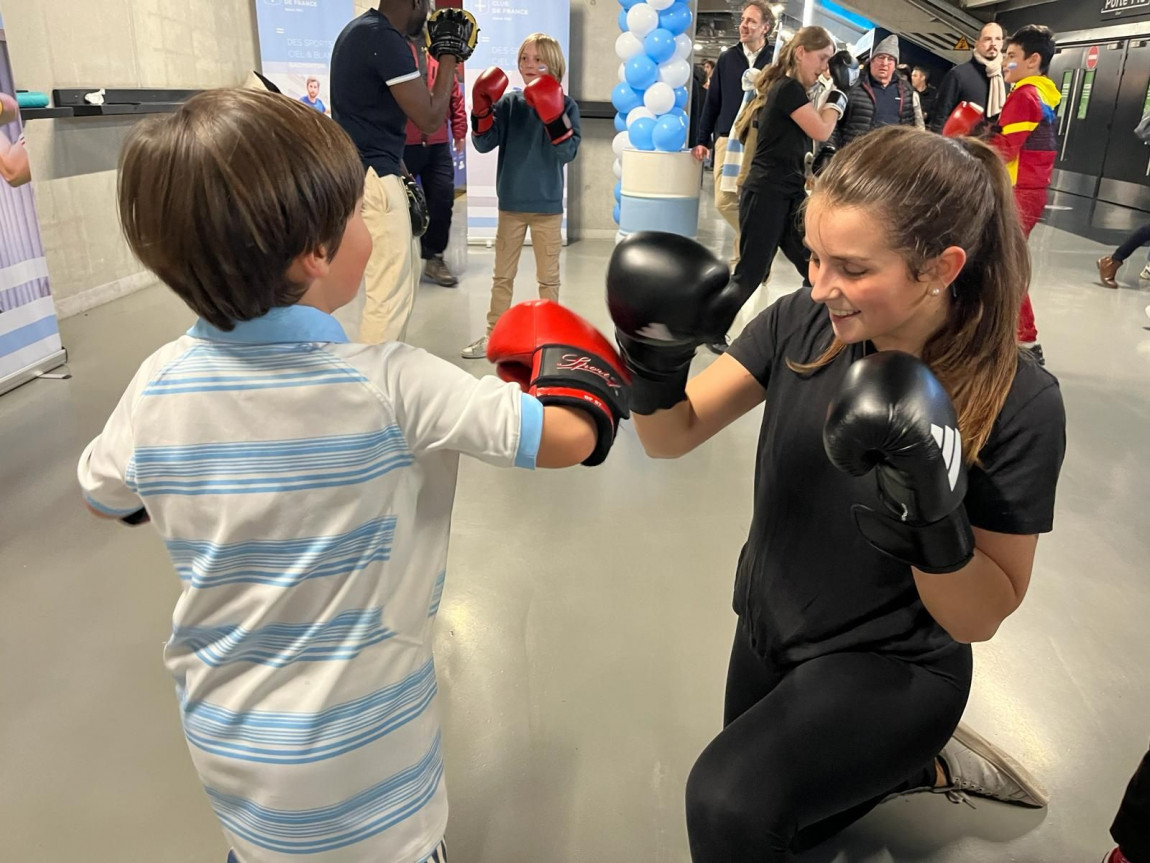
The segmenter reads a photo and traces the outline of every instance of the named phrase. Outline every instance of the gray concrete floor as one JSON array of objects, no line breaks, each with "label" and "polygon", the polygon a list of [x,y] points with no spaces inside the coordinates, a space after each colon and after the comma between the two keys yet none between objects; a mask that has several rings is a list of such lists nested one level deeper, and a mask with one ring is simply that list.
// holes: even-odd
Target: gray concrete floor
[{"label": "gray concrete floor", "polygon": [[[461,469],[448,579],[436,636],[452,814],[449,833],[453,863],[687,862],[683,804],[684,781],[695,757],[719,727],[725,664],[735,618],[729,607],[735,560],[749,522],[757,411],[679,463],[648,461],[626,425],[606,467],[531,474],[466,462]],[[132,530],[90,519],[80,503],[73,472],[80,449],[98,430],[143,356],[188,327],[192,316],[167,292],[154,288],[63,322],[73,379],[37,382],[0,397],[0,859],[29,863],[223,863],[224,843],[188,760],[161,652],[178,586],[160,541],[148,528]],[[1042,225],[1031,240],[1037,266],[1033,295],[1049,366],[1061,380],[1069,417],[1069,449],[1060,487],[1055,532],[1041,541],[1030,596],[991,643],[976,647],[976,676],[966,720],[1030,765],[1052,792],[1050,811],[1035,814],[981,802],[974,810],[932,795],[887,803],[838,839],[803,858],[806,863],[841,861],[1096,861],[1109,845],[1106,828],[1150,733],[1148,522],[1150,395],[1150,289],[1139,286],[1133,260],[1118,292],[1097,285],[1094,262],[1104,247]],[[480,375],[492,371],[486,362],[460,360],[457,351],[482,331],[492,252],[456,244],[451,257],[465,272],[458,290],[422,286],[408,339]],[[582,241],[565,252],[563,300],[606,330],[602,277],[611,243]],[[741,323],[798,281],[781,258],[774,283],[748,306]],[[532,296],[533,258],[522,260],[518,299]],[[703,236],[719,247],[730,231],[709,214]]]}]

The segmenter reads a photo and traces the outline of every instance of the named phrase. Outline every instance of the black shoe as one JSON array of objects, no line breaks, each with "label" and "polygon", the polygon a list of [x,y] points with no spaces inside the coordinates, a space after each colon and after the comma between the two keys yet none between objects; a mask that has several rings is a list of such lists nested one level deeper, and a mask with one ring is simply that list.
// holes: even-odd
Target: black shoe
[{"label": "black shoe", "polygon": [[1043,352],[1041,345],[1036,342],[1034,345],[1024,348],[1024,351],[1028,352],[1037,364],[1044,367],[1045,363]]},{"label": "black shoe", "polygon": [[706,348],[713,353],[717,355],[722,355],[726,353],[730,346],[730,342],[729,338],[725,337],[722,340],[706,344]]}]

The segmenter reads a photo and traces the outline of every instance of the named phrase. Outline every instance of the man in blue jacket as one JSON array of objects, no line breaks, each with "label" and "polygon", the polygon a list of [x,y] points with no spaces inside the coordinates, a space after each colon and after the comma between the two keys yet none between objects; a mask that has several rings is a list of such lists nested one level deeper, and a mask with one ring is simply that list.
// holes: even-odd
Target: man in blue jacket
[{"label": "man in blue jacket", "polygon": [[715,204],[719,212],[735,231],[734,256],[731,262],[732,269],[737,262],[738,236],[738,199],[735,193],[721,191],[720,178],[729,135],[736,115],[743,99],[742,78],[745,71],[752,66],[761,70],[772,61],[772,52],[767,46],[767,38],[775,24],[775,17],[765,0],[746,0],[739,25],[740,43],[725,49],[718,59],[707,94],[699,126],[698,142],[692,151],[699,161],[705,160],[713,144],[714,154]]}]

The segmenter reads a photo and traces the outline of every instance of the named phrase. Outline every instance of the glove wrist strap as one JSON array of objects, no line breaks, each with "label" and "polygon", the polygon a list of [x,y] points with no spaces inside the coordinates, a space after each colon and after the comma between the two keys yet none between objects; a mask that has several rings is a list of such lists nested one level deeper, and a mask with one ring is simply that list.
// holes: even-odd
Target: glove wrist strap
[{"label": "glove wrist strap", "polygon": [[556,145],[565,141],[572,137],[574,133],[569,117],[565,111],[560,117],[546,123],[546,129],[551,140],[552,144]]},{"label": "glove wrist strap", "polygon": [[658,411],[672,408],[686,399],[686,386],[689,376],[689,364],[672,375],[661,379],[647,378],[639,371],[632,368],[633,378],[631,397],[631,411],[639,415],[650,415]]},{"label": "glove wrist strap", "polygon": [[851,509],[857,527],[867,542],[879,551],[926,573],[943,574],[958,571],[968,564],[974,553],[974,537],[965,509],[961,506],[944,518],[926,525],[909,524],[856,503]]}]

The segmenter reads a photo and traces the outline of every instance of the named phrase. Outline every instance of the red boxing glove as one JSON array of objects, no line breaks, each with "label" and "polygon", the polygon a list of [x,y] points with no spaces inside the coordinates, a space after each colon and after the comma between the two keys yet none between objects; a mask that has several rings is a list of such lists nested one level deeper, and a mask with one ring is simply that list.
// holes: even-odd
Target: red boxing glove
[{"label": "red boxing glove", "polygon": [[593,466],[604,461],[613,442],[619,420],[629,417],[629,382],[621,360],[612,344],[583,318],[551,300],[534,300],[516,304],[500,317],[488,340],[487,358],[496,365],[499,378],[518,384],[545,405],[557,405],[581,409],[589,413],[597,426],[597,446],[583,464]]},{"label": "red boxing glove", "polygon": [[983,120],[985,112],[981,106],[967,101],[961,101],[946,121],[942,130],[942,136],[952,138],[970,136]]},{"label": "red boxing glove", "polygon": [[566,111],[565,98],[561,84],[549,74],[542,74],[527,84],[523,92],[525,100],[536,112],[546,128],[553,146],[559,144],[571,138],[574,134],[572,123]]},{"label": "red boxing glove", "polygon": [[506,75],[498,66],[492,66],[482,72],[473,85],[472,96],[473,103],[471,116],[473,133],[480,134],[487,132],[494,123],[493,106],[501,98],[509,83]]}]

